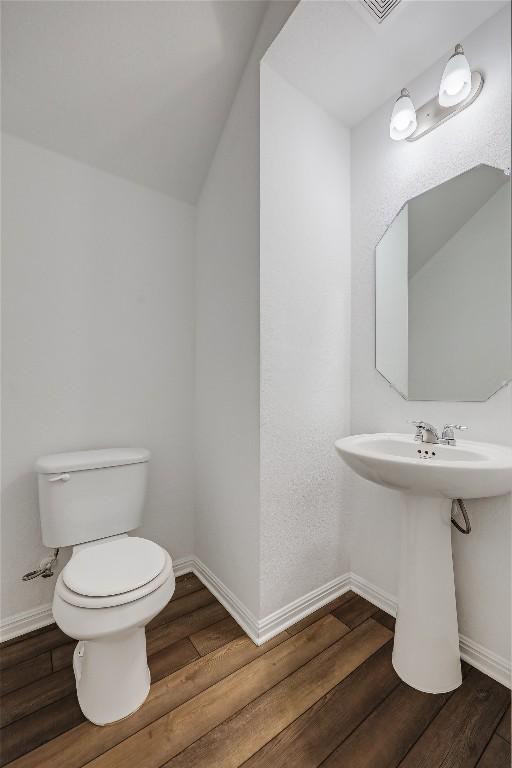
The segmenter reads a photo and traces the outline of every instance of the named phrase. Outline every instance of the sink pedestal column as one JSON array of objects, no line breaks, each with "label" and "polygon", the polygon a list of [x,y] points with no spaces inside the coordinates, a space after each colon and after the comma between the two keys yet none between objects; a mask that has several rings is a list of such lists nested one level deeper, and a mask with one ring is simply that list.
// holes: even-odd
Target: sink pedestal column
[{"label": "sink pedestal column", "polygon": [[402,680],[418,690],[430,693],[450,692],[462,683],[451,542],[451,499],[404,494],[405,508],[402,513],[402,549],[400,575],[399,600],[393,654],[393,666]]}]

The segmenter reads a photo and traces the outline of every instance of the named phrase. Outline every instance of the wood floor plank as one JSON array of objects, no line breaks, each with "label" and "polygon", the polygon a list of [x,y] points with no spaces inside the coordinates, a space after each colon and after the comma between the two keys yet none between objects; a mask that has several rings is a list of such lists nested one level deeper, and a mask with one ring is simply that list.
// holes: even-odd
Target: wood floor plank
[{"label": "wood floor plank", "polygon": [[205,588],[195,591],[180,598],[170,600],[163,610],[147,625],[146,633],[164,624],[166,624],[180,617],[193,612],[202,607],[216,602],[216,598]]},{"label": "wood floor plank", "polygon": [[6,669],[19,664],[25,661],[52,649],[69,641],[69,637],[62,632],[56,625],[51,625],[51,629],[46,629],[16,642],[3,645],[0,649],[0,669]]},{"label": "wood floor plank", "polygon": [[334,611],[335,608],[339,607],[355,597],[355,593],[348,591],[319,609],[298,622],[287,629],[287,632],[291,635],[295,634],[316,621],[323,616]]},{"label": "wood floor plank", "polygon": [[[14,722],[2,730],[0,741],[0,765],[4,765],[34,750],[65,732],[69,732],[85,719],[79,707],[75,692],[74,693],[20,720]],[[32,762],[32,757],[28,758],[35,767],[38,762]]]},{"label": "wood floor plank", "polygon": [[0,672],[0,697],[5,695],[47,675],[52,672],[51,653],[48,651]]},{"label": "wood floor plank", "polygon": [[200,656],[188,637],[175,643],[148,657],[148,664],[150,671],[152,684],[180,669],[193,661]]},{"label": "wood floor plank", "polygon": [[243,764],[245,768],[316,768],[371,712],[400,682],[391,664],[392,642],[388,642],[350,675]]},{"label": "wood floor plank", "polygon": [[499,724],[497,729],[497,733],[504,739],[510,743],[511,741],[511,707],[510,704],[507,710]]},{"label": "wood floor plank", "polygon": [[390,631],[394,632],[395,630],[396,619],[392,616],[384,611],[380,609],[372,615],[372,618],[387,627]]},{"label": "wood floor plank", "polygon": [[210,731],[180,754],[164,764],[164,768],[210,768],[215,765],[224,768],[237,768],[344,679],[377,650],[390,640],[391,632],[376,622],[369,621],[343,637],[240,711],[233,717]]},{"label": "wood floor plank", "polygon": [[171,599],[172,600],[178,599],[197,590],[204,588],[204,585],[196,575],[192,573],[188,573],[176,578],[175,590]]},{"label": "wood floor plank", "polygon": [[0,712],[0,727],[2,728],[19,719],[72,693],[75,689],[75,677],[72,669],[66,669],[59,672],[48,675],[6,695],[2,699],[2,706]]},{"label": "wood floor plank", "polygon": [[87,721],[66,732],[16,761],[10,768],[79,768],[146,726],[218,682],[289,639],[288,635],[284,632],[270,640],[262,646],[257,646],[246,636],[238,638],[227,645],[195,661],[151,686],[150,694],[142,707],[128,718],[108,726],[98,727]]},{"label": "wood floor plank", "polygon": [[379,610],[376,606],[358,595],[357,595],[350,600],[333,611],[333,615],[349,627],[354,629],[367,619],[375,614]]},{"label": "wood floor plank", "polygon": [[227,611],[218,601],[213,603],[161,626],[148,632],[146,638],[148,656],[155,653],[165,647],[223,619],[229,615]]},{"label": "wood floor plank", "polygon": [[401,764],[400,768],[470,768],[476,765],[485,747],[501,719],[510,701],[510,692],[506,688],[477,670],[472,668],[464,680],[462,686],[456,690],[442,710],[432,722]]},{"label": "wood floor plank", "polygon": [[[125,768],[130,761],[139,768],[158,768],[202,736],[312,659],[340,638],[342,630],[340,623],[329,615],[279,645],[244,667],[137,733],[91,763],[87,768]],[[375,625],[388,636],[387,630],[379,625]],[[215,765],[215,759],[209,765]]]},{"label": "wood floor plank", "polygon": [[510,743],[503,739],[499,735],[494,734],[486,748],[481,758],[477,764],[477,768],[508,768],[512,765],[511,748]]},{"label": "wood floor plank", "polygon": [[228,617],[205,629],[195,633],[190,636],[191,641],[199,653],[202,656],[226,644],[232,640],[244,634],[243,630],[231,616]]},{"label": "wood floor plank", "polygon": [[373,768],[377,765],[381,768],[396,768],[425,729],[446,703],[450,694],[433,695],[420,692],[401,682],[398,686],[350,736],[322,764],[323,768],[338,768],[343,765],[352,768]]},{"label": "wood floor plank", "polygon": [[78,641],[73,640],[72,641],[51,650],[52,668],[55,673],[65,668],[69,668],[72,666],[73,654]]}]

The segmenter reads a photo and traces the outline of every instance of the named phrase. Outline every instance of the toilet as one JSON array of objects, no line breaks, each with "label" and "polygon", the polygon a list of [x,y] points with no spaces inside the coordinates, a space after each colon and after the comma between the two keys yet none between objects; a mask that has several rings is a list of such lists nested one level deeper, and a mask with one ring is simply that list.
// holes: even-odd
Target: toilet
[{"label": "toilet", "polygon": [[57,579],[53,602],[54,619],[63,632],[78,641],[74,652],[73,663],[79,704],[85,716],[94,724],[103,725],[127,717],[142,705],[149,693],[150,677],[147,661],[145,627],[165,606],[174,592],[175,582],[171,557],[161,546],[146,539],[127,534],[141,525],[150,455],[146,449],[117,448],[56,454],[39,458],[36,463],[43,543],[50,548],[73,546],[71,558]]}]

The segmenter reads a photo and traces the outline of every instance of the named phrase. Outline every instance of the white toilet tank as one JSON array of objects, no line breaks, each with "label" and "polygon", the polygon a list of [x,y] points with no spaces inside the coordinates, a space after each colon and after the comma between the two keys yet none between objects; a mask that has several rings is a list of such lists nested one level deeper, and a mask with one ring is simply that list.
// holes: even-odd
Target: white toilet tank
[{"label": "white toilet tank", "polygon": [[38,459],[35,468],[38,474],[39,501],[43,543],[49,547],[59,547],[70,546],[130,531],[138,527],[141,522],[146,489],[147,471],[150,454],[146,449],[116,448],[47,455]]}]

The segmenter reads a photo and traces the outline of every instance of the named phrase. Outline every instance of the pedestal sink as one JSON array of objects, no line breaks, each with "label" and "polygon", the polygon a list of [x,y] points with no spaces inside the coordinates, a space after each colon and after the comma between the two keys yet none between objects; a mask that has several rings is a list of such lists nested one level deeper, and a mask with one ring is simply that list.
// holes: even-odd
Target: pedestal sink
[{"label": "pedestal sink", "polygon": [[430,693],[440,693],[452,690],[461,684],[459,644],[451,543],[451,501],[456,498],[478,498],[508,494],[512,489],[512,448],[501,446],[460,440],[456,446],[418,442],[410,435],[385,433],[352,436],[338,440],[334,445],[343,459],[360,477],[402,493],[404,497],[398,610],[393,653],[393,665],[400,678],[416,689]]}]

